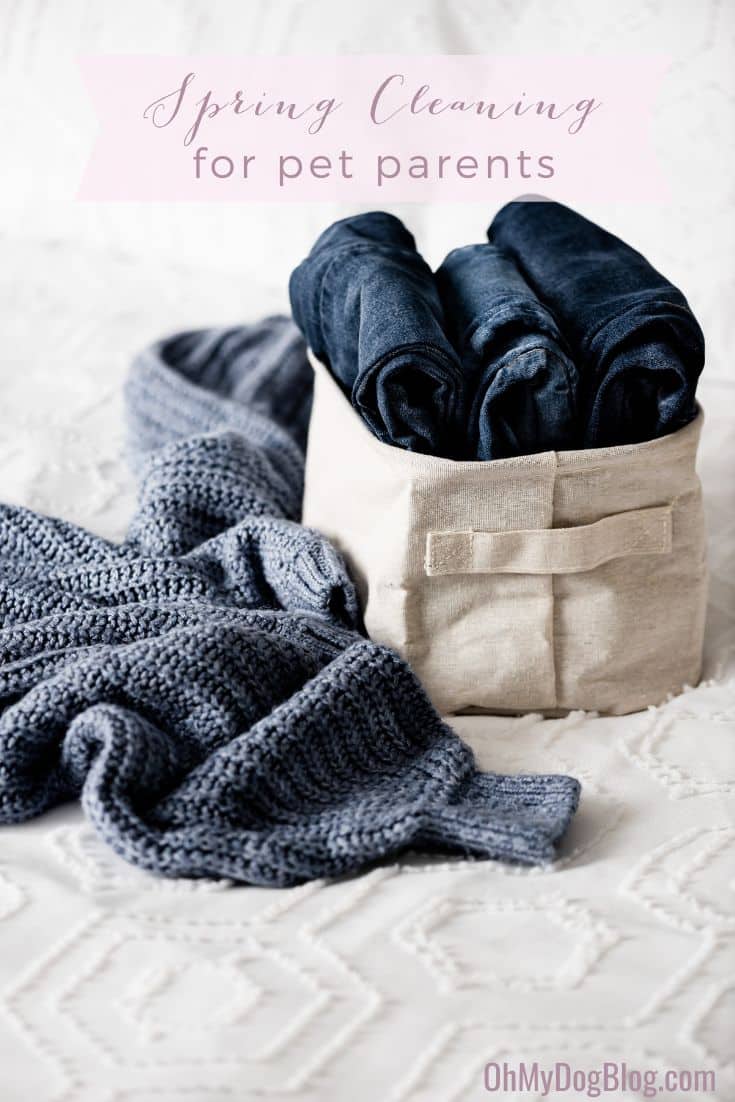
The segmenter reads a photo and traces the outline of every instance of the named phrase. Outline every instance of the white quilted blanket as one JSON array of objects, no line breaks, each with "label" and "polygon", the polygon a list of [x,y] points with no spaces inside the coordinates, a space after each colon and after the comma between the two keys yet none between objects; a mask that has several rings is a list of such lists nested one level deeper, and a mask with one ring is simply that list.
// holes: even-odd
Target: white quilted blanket
[{"label": "white quilted blanket", "polygon": [[[297,1098],[306,1102],[474,1102],[489,1098],[482,1072],[487,1061],[594,1068],[605,1061],[626,1061],[630,1068],[714,1069],[719,1102],[735,1098],[733,865],[735,770],[735,379],[731,364],[731,202],[733,97],[729,80],[735,30],[731,5],[651,3],[464,2],[223,4],[137,0],[104,7],[76,0],[41,11],[33,2],[3,4],[3,79],[25,90],[23,119],[4,94],[0,291],[0,497],[75,520],[111,537],[123,533],[133,491],[122,460],[121,380],[132,352],[167,329],[238,321],[285,306],[285,279],[318,230],[341,211],[331,207],[81,206],[71,198],[94,124],[73,66],[73,54],[91,50],[244,51],[417,50],[533,52],[557,41],[567,49],[664,50],[675,57],[668,94],[661,101],[655,134],[674,189],[669,206],[584,208],[645,251],[688,294],[709,339],[708,365],[700,396],[707,415],[701,459],[710,533],[711,588],[704,682],[658,709],[615,720],[577,713],[561,720],[468,718],[455,721],[487,769],[569,771],[584,781],[584,802],[554,870],[519,873],[493,864],[409,859],[347,882],[278,892],[212,883],[162,882],[131,869],[98,843],[73,806],[0,834],[0,1097],[3,1102],[180,1102]],[[432,262],[458,242],[479,239],[494,207],[399,208]],[[508,1090],[494,1097],[534,1099]]]}]

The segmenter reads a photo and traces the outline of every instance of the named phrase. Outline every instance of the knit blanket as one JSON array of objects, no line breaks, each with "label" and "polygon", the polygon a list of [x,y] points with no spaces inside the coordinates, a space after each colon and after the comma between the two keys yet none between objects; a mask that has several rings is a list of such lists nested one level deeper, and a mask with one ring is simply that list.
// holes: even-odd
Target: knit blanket
[{"label": "knit blanket", "polygon": [[127,387],[132,460],[140,474],[138,505],[124,543],[114,544],[64,521],[12,506],[0,506],[0,822],[28,820],[62,801],[79,799],[96,832],[123,858],[161,875],[226,877],[255,884],[280,885],[345,874],[402,849],[439,850],[531,864],[550,861],[578,803],[579,783],[566,776],[502,776],[477,772],[471,751],[437,715],[411,671],[394,653],[362,636],[355,592],[339,555],[324,538],[298,524],[311,380],[303,343],[291,320],[276,317],[254,326],[180,334],[145,351],[134,363]]}]

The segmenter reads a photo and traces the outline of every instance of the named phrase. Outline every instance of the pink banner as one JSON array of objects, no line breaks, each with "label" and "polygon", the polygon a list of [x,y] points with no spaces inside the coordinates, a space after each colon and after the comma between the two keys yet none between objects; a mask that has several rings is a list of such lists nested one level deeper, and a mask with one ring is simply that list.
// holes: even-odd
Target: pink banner
[{"label": "pink banner", "polygon": [[399,201],[504,201],[526,191],[564,199],[664,200],[668,193],[651,142],[653,107],[669,62],[664,56],[571,56],[497,57],[475,55],[405,56],[272,57],[115,55],[79,59],[100,119],[100,130],[79,190],[82,200],[339,201],[382,204]]}]

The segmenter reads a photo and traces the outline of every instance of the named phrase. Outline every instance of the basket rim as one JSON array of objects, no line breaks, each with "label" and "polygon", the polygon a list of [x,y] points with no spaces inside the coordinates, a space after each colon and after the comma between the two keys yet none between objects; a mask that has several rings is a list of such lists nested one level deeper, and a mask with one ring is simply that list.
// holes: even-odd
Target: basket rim
[{"label": "basket rim", "polygon": [[691,422],[672,433],[640,443],[619,445],[600,448],[542,452],[492,460],[458,460],[409,451],[378,440],[354,409],[325,364],[319,360],[309,347],[307,351],[309,361],[314,371],[317,385],[325,388],[333,401],[338,404],[345,419],[352,420],[353,431],[361,437],[363,444],[392,465],[400,466],[414,473],[484,475],[488,477],[521,471],[531,473],[553,467],[566,470],[577,468],[590,469],[624,461],[628,463],[649,462],[653,459],[670,461],[688,453],[695,457],[705,415],[702,406],[696,401],[696,414]]}]

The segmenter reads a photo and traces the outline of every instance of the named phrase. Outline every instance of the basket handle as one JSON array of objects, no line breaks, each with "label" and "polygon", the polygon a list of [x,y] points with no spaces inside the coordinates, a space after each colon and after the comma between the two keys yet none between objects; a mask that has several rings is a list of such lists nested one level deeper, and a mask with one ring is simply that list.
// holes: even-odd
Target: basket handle
[{"label": "basket handle", "polygon": [[465,574],[563,574],[589,571],[613,559],[633,555],[665,554],[672,550],[672,504],[663,506],[629,511],[605,517],[593,524],[564,528],[492,531],[429,531],[426,540],[425,573],[429,576]]}]

